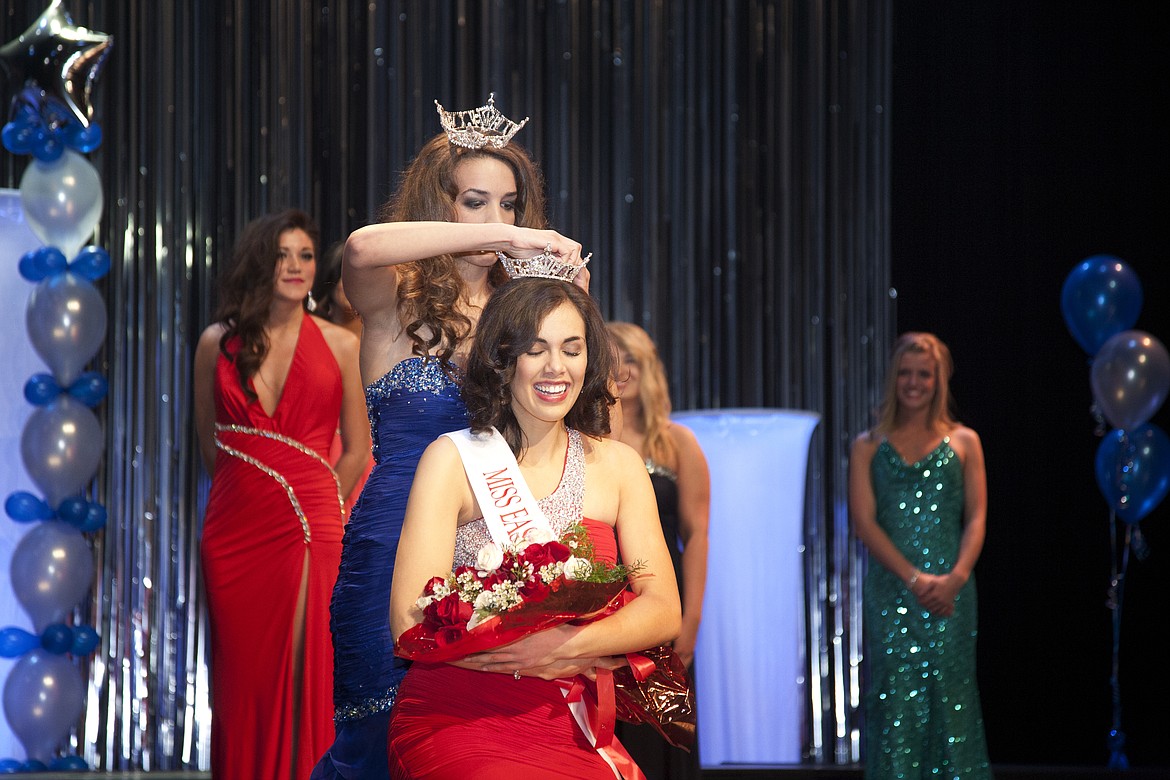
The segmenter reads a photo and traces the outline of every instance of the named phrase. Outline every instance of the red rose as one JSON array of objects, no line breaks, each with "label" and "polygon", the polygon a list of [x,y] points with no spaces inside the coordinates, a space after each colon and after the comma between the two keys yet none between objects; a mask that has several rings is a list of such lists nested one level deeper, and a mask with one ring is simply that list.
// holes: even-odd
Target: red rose
[{"label": "red rose", "polygon": [[450,627],[464,628],[473,613],[473,606],[461,600],[457,594],[451,594],[444,598],[433,602],[424,609],[424,616],[427,623],[435,629],[442,629]]},{"label": "red rose", "polygon": [[571,556],[571,551],[567,546],[555,541],[542,544],[529,545],[524,552],[524,558],[533,565],[534,569],[538,572],[541,567],[550,565],[554,563],[567,561]]},{"label": "red rose", "polygon": [[542,601],[549,595],[550,587],[543,582],[539,577],[535,577],[527,582],[520,588],[520,592],[525,601],[530,603]]},{"label": "red rose", "polygon": [[423,593],[427,595],[433,595],[436,589],[446,584],[446,577],[432,577],[427,583],[424,588]]}]

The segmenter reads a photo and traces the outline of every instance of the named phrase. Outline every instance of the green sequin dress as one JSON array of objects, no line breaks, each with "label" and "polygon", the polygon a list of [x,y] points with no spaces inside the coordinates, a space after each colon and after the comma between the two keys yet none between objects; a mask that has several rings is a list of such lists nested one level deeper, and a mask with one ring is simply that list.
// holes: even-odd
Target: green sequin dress
[{"label": "green sequin dress", "polygon": [[[974,575],[959,592],[953,616],[936,619],[921,608],[900,579],[875,560],[870,559],[864,583],[864,622],[867,669],[865,728],[866,779],[872,780],[965,778],[991,778],[976,675],[977,599]],[[963,508],[963,475],[961,462],[947,437],[921,461],[908,465],[887,441],[882,440],[871,463],[871,477],[877,508],[877,523],[906,558],[924,573],[943,574],[950,570],[959,555]]]}]

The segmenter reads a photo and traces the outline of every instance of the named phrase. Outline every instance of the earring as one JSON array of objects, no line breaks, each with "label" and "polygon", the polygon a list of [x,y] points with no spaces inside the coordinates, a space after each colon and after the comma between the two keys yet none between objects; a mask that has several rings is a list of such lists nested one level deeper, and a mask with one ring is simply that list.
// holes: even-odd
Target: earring
[{"label": "earring", "polygon": [[307,296],[306,307],[307,311],[311,313],[316,311],[317,307],[317,304],[310,290]]}]

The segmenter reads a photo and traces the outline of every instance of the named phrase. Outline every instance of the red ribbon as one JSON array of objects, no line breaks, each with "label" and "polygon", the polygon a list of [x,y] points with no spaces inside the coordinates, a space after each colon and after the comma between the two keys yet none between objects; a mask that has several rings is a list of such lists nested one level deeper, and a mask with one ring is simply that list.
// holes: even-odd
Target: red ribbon
[{"label": "red ribbon", "polygon": [[[562,679],[557,682],[568,690],[566,702],[584,702],[589,724],[595,738],[594,747],[611,761],[625,780],[646,780],[645,776],[614,734],[616,718],[615,692],[612,671],[596,667],[596,682],[580,675],[572,679]],[[655,667],[653,661],[640,657],[650,664],[648,675]]]}]

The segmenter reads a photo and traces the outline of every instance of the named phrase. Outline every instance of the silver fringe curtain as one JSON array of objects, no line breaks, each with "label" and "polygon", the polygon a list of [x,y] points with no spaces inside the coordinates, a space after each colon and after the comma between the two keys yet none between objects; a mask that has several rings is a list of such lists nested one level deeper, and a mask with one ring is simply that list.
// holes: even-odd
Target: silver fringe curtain
[{"label": "silver fringe curtain", "polygon": [[[208,679],[197,548],[205,485],[191,428],[191,361],[197,334],[209,322],[217,270],[241,225],[266,210],[295,204],[316,214],[328,244],[370,220],[415,150],[438,129],[432,100],[453,108],[480,105],[492,90],[505,114],[533,119],[519,139],[543,165],[553,224],[594,253],[594,292],[607,316],[639,322],[654,335],[668,364],[676,408],[791,407],[817,411],[824,420],[812,446],[807,529],[808,722],[803,725],[810,763],[848,763],[859,756],[860,560],[845,514],[846,463],[850,438],[867,425],[893,325],[888,244],[890,0],[612,0],[362,0],[79,0],[68,5],[75,22],[114,35],[114,49],[93,91],[105,142],[91,158],[102,173],[107,205],[96,242],[109,250],[115,266],[101,288],[110,306],[109,338],[100,360],[112,390],[101,410],[108,454],[92,492],[109,509],[110,524],[92,540],[100,571],[87,620],[98,628],[103,642],[90,667],[87,709],[75,736],[79,753],[99,769],[194,769],[208,766]],[[0,41],[11,40],[45,9],[46,1],[12,0],[0,16]],[[26,162],[1,154],[0,185],[16,187]]]}]

